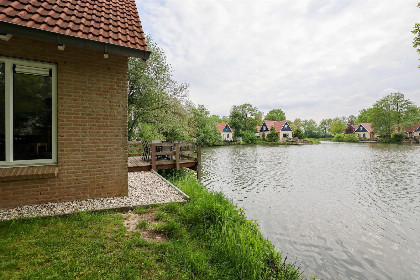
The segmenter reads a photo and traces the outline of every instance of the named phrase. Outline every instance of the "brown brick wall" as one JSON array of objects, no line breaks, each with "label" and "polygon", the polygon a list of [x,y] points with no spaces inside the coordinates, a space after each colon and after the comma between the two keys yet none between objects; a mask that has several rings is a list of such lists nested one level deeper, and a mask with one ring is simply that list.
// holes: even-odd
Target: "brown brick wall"
[{"label": "brown brick wall", "polygon": [[[58,177],[42,179],[37,178],[5,182],[0,182],[0,208],[9,208],[26,204],[64,201],[91,198],[128,195],[127,161],[127,57],[111,55],[106,60],[101,53],[82,49],[66,47],[64,51],[59,51],[56,44],[20,38],[13,36],[8,42],[0,40],[0,56],[28,59],[57,63],[57,78],[58,90],[57,95],[58,137]],[[6,168],[0,168],[0,175],[7,172]]]}]

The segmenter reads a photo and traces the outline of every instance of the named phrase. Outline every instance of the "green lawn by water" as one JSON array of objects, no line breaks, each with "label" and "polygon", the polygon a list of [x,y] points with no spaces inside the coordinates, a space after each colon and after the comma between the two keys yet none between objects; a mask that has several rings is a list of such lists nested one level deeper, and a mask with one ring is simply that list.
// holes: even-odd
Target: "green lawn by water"
[{"label": "green lawn by water", "polygon": [[169,179],[192,198],[185,204],[171,204],[139,208],[135,211],[139,218],[133,231],[128,230],[123,223],[136,215],[127,216],[115,211],[95,212],[85,212],[67,216],[8,221],[0,222],[0,279],[300,279],[299,274],[293,266],[286,264],[270,242],[262,236],[256,223],[246,220],[245,215],[220,194],[211,193],[199,184],[189,172],[173,173]]}]

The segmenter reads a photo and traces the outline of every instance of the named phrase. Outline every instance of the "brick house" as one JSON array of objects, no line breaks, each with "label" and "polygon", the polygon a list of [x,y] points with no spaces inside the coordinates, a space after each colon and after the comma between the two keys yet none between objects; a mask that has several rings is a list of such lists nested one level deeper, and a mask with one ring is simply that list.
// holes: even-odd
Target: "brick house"
[{"label": "brick house", "polygon": [[293,131],[290,126],[286,120],[282,121],[276,121],[264,120],[261,126],[257,126],[257,133],[256,135],[262,139],[266,139],[267,134],[270,132],[271,127],[274,127],[275,129],[279,134],[279,141],[282,142],[289,138],[289,139],[293,137],[292,136]]},{"label": "brick house", "polygon": [[127,77],[128,57],[148,58],[149,54],[134,0],[88,0],[84,1],[68,0],[54,1],[0,0],[0,193],[0,208],[8,208],[29,204],[128,195],[127,136]]},{"label": "brick house", "polygon": [[420,135],[420,124],[415,124],[405,128],[405,137],[411,139],[415,137],[419,137]]}]

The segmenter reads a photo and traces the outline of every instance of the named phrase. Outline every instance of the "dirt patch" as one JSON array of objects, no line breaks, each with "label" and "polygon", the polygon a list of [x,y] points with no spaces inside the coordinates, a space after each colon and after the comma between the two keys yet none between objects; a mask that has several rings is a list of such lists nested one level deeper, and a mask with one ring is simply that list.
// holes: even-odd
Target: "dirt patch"
[{"label": "dirt patch", "polygon": [[[128,232],[132,232],[136,231],[140,232],[142,237],[149,242],[167,242],[168,240],[165,234],[158,232],[152,230],[154,225],[158,224],[159,221],[155,219],[156,211],[152,210],[147,213],[137,214],[131,211],[121,214],[124,218],[124,225],[127,229]],[[142,221],[147,221],[147,228],[138,228],[137,225]]]}]

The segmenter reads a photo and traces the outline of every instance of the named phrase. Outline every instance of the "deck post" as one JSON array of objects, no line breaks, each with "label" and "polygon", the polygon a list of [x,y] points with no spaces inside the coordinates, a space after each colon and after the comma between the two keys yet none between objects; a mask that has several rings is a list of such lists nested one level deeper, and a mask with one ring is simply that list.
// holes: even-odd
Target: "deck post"
[{"label": "deck post", "polygon": [[180,168],[180,144],[181,143],[177,142],[173,144],[175,144],[175,156],[176,170],[178,171]]},{"label": "deck post", "polygon": [[197,148],[197,165],[196,169],[197,175],[197,180],[200,181],[201,181],[201,144],[199,143],[195,144],[197,145],[196,150]]},{"label": "deck post", "polygon": [[156,150],[156,145],[155,143],[151,143],[151,164],[152,166],[150,167],[154,170],[156,170],[156,154],[155,156]]}]

